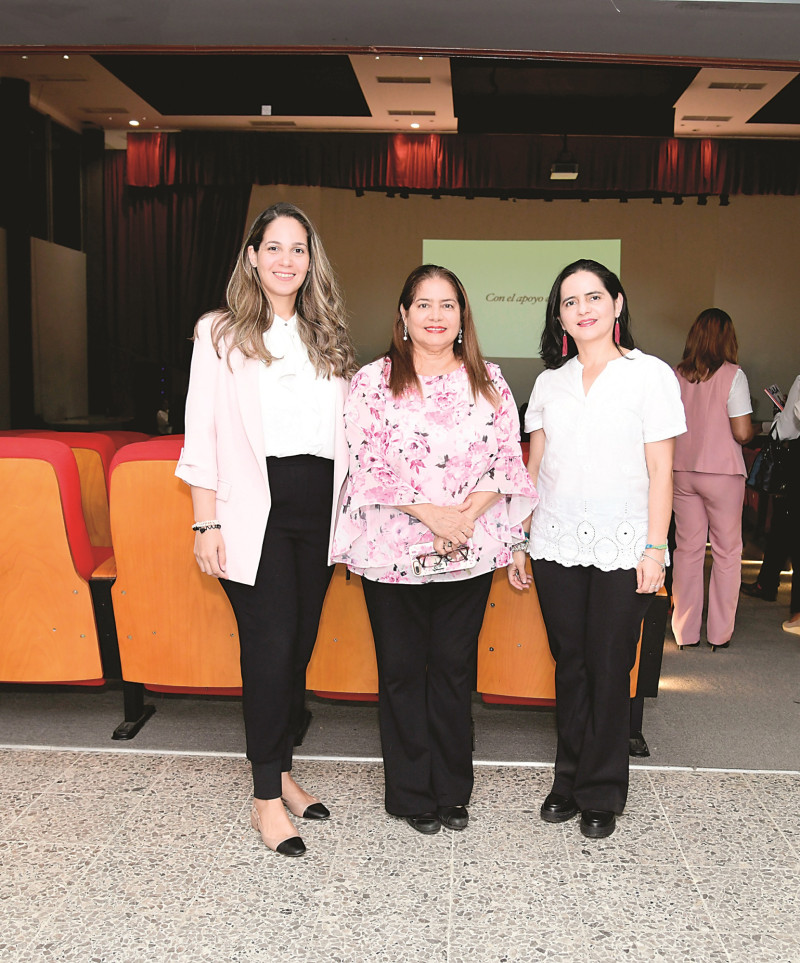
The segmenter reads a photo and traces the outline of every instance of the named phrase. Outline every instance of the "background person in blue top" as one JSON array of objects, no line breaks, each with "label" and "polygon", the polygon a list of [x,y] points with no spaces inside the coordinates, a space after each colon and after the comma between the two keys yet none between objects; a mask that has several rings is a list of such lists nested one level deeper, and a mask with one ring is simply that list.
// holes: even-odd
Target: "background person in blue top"
[{"label": "background person in blue top", "polygon": [[[529,529],[532,567],[556,669],[556,706],[558,741],[553,788],[539,811],[546,822],[562,822],[581,812],[581,832],[590,839],[611,835],[627,798],[630,699],[629,684],[642,619],[653,595],[663,585],[672,497],[672,462],[675,436],[687,430],[676,377],[667,364],[636,349],[630,332],[627,300],[617,275],[595,261],[580,260],[567,266],[556,279],[549,297],[540,353],[547,369],[537,378],[526,412],[525,427],[530,433],[529,472],[541,498]],[[512,586],[521,590],[529,585],[524,552],[516,552],[507,572]]]}]

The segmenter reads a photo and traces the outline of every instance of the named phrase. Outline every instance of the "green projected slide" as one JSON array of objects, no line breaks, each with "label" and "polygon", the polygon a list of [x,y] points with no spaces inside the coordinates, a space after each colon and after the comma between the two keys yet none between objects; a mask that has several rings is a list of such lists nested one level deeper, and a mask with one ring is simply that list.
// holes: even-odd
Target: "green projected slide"
[{"label": "green projected slide", "polygon": [[424,239],[423,244],[423,262],[442,265],[453,271],[465,286],[474,313],[482,351],[485,356],[500,358],[537,356],[547,300],[553,281],[564,266],[580,258],[591,258],[605,265],[616,273],[620,272],[621,243],[619,239],[563,240],[554,241],[530,240],[458,240]]}]

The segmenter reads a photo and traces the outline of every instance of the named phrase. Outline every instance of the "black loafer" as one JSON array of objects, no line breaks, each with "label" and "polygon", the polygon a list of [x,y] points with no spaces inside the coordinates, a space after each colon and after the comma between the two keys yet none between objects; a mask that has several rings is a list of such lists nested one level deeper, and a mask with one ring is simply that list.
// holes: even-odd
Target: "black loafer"
[{"label": "black loafer", "polygon": [[578,812],[578,808],[573,799],[557,793],[551,792],[545,799],[540,810],[540,815],[543,820],[552,823],[558,823],[566,821],[574,817]]},{"label": "black loafer", "polygon": [[442,825],[452,830],[459,831],[463,830],[467,827],[469,819],[469,813],[465,806],[448,806],[437,808],[437,817]]},{"label": "black loafer", "polygon": [[581,833],[586,837],[596,839],[608,837],[615,831],[616,825],[616,817],[613,811],[583,810],[581,815],[580,826]]},{"label": "black loafer", "polygon": [[439,832],[441,824],[437,815],[433,812],[427,812],[422,814],[410,815],[403,817],[410,826],[417,831],[423,834],[430,835]]},{"label": "black loafer", "polygon": [[635,757],[646,757],[650,756],[649,748],[641,731],[634,731],[629,738],[629,755]]}]

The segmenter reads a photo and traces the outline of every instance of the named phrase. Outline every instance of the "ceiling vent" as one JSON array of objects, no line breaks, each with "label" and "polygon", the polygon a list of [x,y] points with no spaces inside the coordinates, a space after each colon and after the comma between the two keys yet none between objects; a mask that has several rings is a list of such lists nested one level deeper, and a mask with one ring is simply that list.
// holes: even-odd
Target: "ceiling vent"
[{"label": "ceiling vent", "polygon": [[44,83],[55,82],[59,83],[70,82],[87,82],[88,78],[77,74],[69,75],[68,74],[62,75],[37,74],[30,78],[30,82]]},{"label": "ceiling vent", "polygon": [[767,86],[766,83],[748,82],[726,82],[719,81],[708,84],[708,89],[729,90],[762,90]]},{"label": "ceiling vent", "polygon": [[732,118],[731,116],[697,115],[685,115],[681,117],[681,121],[702,122],[729,122]]},{"label": "ceiling vent", "polygon": [[268,128],[272,129],[277,128],[296,128],[297,125],[295,121],[276,119],[264,119],[262,120],[250,120],[250,126],[257,128]]},{"label": "ceiling vent", "polygon": [[431,78],[419,76],[377,76],[377,83],[384,84],[431,84]]},{"label": "ceiling vent", "polygon": [[410,109],[406,110],[402,109],[391,109],[386,112],[391,116],[428,116],[432,117],[436,115],[436,111],[432,110]]}]

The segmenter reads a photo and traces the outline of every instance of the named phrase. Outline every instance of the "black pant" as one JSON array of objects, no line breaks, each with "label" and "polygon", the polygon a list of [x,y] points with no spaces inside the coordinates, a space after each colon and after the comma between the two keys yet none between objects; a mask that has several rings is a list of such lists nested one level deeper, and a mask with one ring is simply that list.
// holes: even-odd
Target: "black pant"
[{"label": "black pant", "polygon": [[759,586],[767,593],[777,592],[780,582],[780,574],[787,562],[791,563],[793,571],[790,604],[791,613],[800,612],[800,575],[795,574],[800,566],[800,490],[797,494],[791,492],[784,496],[773,496],[770,530],[767,536],[764,558],[757,579]]},{"label": "black pant", "polygon": [[376,647],[379,681],[379,718],[385,774],[385,807],[393,815],[412,815],[436,810],[437,806],[466,805],[473,787],[471,712],[471,695],[476,679],[477,643],[492,582],[492,572],[466,580],[433,582],[420,585],[379,583],[365,578],[362,582]]},{"label": "black pant", "polygon": [[558,741],[553,791],[574,799],[579,808],[622,812],[627,799],[630,722],[630,672],[634,664],[641,622],[653,596],[636,593],[636,571],[628,569],[605,572],[593,567],[575,566],[567,567],[551,561],[533,560],[533,574],[555,664],[556,706]]},{"label": "black pant", "polygon": [[281,772],[291,771],[294,736],[304,708],[306,671],[316,639],[321,611],[333,569],[327,562],[333,487],[333,461],[303,454],[285,458],[267,458],[267,465],[272,503],[255,584],[251,586],[224,579],[220,581],[232,604],[239,631],[247,755],[252,765],[255,797],[263,800],[281,796]]}]

